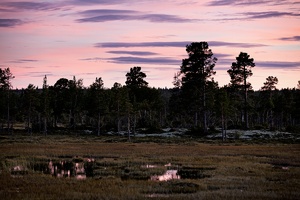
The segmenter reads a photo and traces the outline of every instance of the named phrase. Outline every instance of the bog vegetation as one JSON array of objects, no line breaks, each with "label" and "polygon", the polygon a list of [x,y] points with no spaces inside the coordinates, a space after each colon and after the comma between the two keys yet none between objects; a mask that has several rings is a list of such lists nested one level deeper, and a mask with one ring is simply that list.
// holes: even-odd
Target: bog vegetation
[{"label": "bog vegetation", "polygon": [[163,139],[135,138],[129,143],[126,136],[96,136],[36,135],[19,134],[14,136],[8,135],[2,136],[0,142],[0,199],[7,199],[121,199],[240,199],[279,199],[299,199],[300,171],[299,144],[272,143],[262,144],[250,141],[246,142],[223,143],[219,140],[208,143],[198,138],[171,138]]}]

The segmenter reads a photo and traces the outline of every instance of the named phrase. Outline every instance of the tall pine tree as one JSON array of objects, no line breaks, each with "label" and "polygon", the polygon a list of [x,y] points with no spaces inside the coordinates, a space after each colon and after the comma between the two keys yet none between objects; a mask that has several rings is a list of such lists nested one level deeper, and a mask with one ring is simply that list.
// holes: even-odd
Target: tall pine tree
[{"label": "tall pine tree", "polygon": [[248,91],[251,87],[251,83],[247,82],[247,79],[253,75],[251,68],[255,67],[254,59],[249,57],[251,56],[246,53],[242,52],[241,51],[238,57],[236,57],[236,62],[233,62],[231,67],[232,68],[227,71],[230,76],[231,80],[231,87],[232,87],[237,90],[242,91],[243,91],[244,101],[244,128],[247,129],[249,128],[248,115],[248,100],[247,95]]},{"label": "tall pine tree", "polygon": [[[181,80],[183,90],[187,90],[191,93],[197,93],[200,94],[195,96],[199,96],[202,105],[195,105],[198,107],[202,107],[202,125],[204,132],[207,132],[206,98],[207,93],[206,89],[211,77],[216,73],[214,69],[217,58],[213,57],[213,54],[207,42],[194,42],[186,46],[186,51],[188,55],[188,58],[182,60],[182,64],[180,70],[181,75],[182,73],[182,82]],[[197,110],[195,116],[196,120],[195,126],[197,124],[197,119],[198,113]],[[197,98],[196,102],[199,101]],[[194,104],[195,102],[190,102]],[[195,94],[191,94],[192,96]]]}]

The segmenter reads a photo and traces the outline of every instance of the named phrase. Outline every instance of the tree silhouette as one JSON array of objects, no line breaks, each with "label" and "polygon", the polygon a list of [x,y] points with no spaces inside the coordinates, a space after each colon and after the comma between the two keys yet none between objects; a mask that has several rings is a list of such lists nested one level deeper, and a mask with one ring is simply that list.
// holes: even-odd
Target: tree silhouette
[{"label": "tree silhouette", "polygon": [[254,59],[249,57],[251,56],[246,53],[242,52],[241,52],[237,58],[236,56],[236,62],[233,62],[231,67],[232,68],[227,71],[230,76],[231,80],[231,86],[236,89],[241,90],[243,91],[244,97],[244,116],[245,128],[247,129],[249,128],[248,115],[247,91],[251,88],[251,83],[247,82],[247,79],[253,75],[251,68],[255,67]]},{"label": "tree silhouette", "polygon": [[[116,82],[111,89],[104,89],[102,79],[98,78],[86,89],[81,80],[61,78],[52,86],[47,84],[47,79],[45,75],[42,90],[31,84],[25,89],[19,90],[12,90],[11,81],[14,77],[9,69],[0,69],[0,117],[1,129],[7,128],[13,131],[15,122],[24,124],[25,129],[30,132],[40,130],[47,134],[47,125],[52,132],[58,129],[72,129],[77,133],[84,128],[91,128],[100,135],[100,127],[102,132],[114,129],[118,131],[127,130],[129,139],[131,134],[140,131],[152,133],[161,132],[161,127],[179,128],[178,127],[192,128],[192,132],[198,133],[208,127],[222,127],[223,139],[226,140],[226,128],[239,128],[241,120],[255,128],[270,128],[274,130],[283,130],[293,133],[299,132],[300,116],[300,82],[298,82],[298,88],[277,90],[276,86],[278,79],[272,76],[268,77],[259,91],[252,91],[248,79],[252,74],[251,68],[255,65],[247,53],[241,53],[236,62],[232,63],[232,68],[228,72],[232,79],[229,85],[219,88],[217,82],[211,77],[215,74],[214,67],[217,59],[213,55],[206,42],[187,44],[188,58],[183,59],[181,70],[175,75],[177,83],[173,89],[150,88],[144,80],[146,76],[139,67],[132,68],[126,75],[128,81],[126,87]],[[60,126],[55,126],[58,121]],[[249,114],[249,120],[245,114]],[[4,125],[8,120],[8,126]],[[199,128],[197,122],[201,122]]]},{"label": "tree silhouette", "polygon": [[227,120],[229,112],[229,98],[227,94],[226,88],[222,87],[224,88],[219,88],[218,92],[216,94],[216,107],[215,107],[217,115],[221,115],[221,119],[222,135],[222,140],[225,141],[227,137],[226,133],[227,129]]},{"label": "tree silhouette", "polygon": [[[128,134],[130,140],[130,131],[131,127],[130,125],[132,122],[132,129],[135,136],[135,132],[137,121],[137,116],[136,116],[142,101],[145,97],[140,98],[141,95],[140,95],[143,90],[143,89],[147,88],[148,84],[149,83],[144,80],[145,77],[146,79],[146,75],[145,73],[141,71],[141,67],[136,67],[130,68],[130,73],[129,71],[126,75],[127,80],[125,81],[126,85],[129,89],[129,95],[131,102],[132,108],[128,114]],[[132,116],[133,113],[133,119],[130,119]]]},{"label": "tree silhouette", "polygon": [[89,111],[92,115],[96,116],[97,120],[97,135],[100,136],[101,132],[101,125],[102,127],[101,120],[102,116],[105,111],[106,110],[107,110],[108,105],[108,101],[109,101],[106,97],[104,93],[104,85],[103,81],[101,77],[97,78],[96,76],[95,82],[92,83],[89,88],[90,93],[89,100]]},{"label": "tree silhouette", "polygon": [[175,73],[173,78],[173,82],[172,82],[175,87],[176,88],[180,88],[182,85],[180,75],[181,77],[181,73],[180,72],[176,72],[178,73]]},{"label": "tree silhouette", "polygon": [[127,79],[125,83],[126,83],[127,86],[131,87],[135,87],[139,88],[144,86],[148,86],[148,82],[147,82],[143,79],[146,78],[146,74],[145,73],[141,71],[141,67],[132,67],[134,68],[130,68],[130,72],[127,73],[126,76]]},{"label": "tree silhouette", "polygon": [[[207,42],[194,42],[186,46],[186,51],[188,54],[188,58],[182,60],[182,64],[180,69],[180,73],[184,76],[182,76],[182,82],[181,80],[183,90],[188,90],[193,93],[200,93],[200,96],[202,104],[203,122],[203,126],[204,132],[207,132],[206,99],[206,92],[207,94],[206,88],[210,78],[216,73],[213,69],[218,58],[213,57],[213,54]],[[197,117],[197,111],[196,114]],[[196,122],[197,124],[197,119]]]},{"label": "tree silhouette", "polygon": [[81,100],[80,99],[82,96],[83,83],[83,79],[79,79],[77,80],[75,76],[73,76],[73,80],[69,80],[68,83],[68,88],[70,97],[69,101],[70,117],[69,115],[70,121],[69,119],[70,127],[74,127],[72,128],[75,129],[76,123],[76,114],[80,112],[78,112]]},{"label": "tree silhouette", "polygon": [[11,72],[10,73],[10,68],[1,69],[0,67],[0,89],[2,89],[3,91],[3,89],[7,90],[12,88],[11,81],[11,80],[15,78]]},{"label": "tree silhouette", "polygon": [[115,82],[112,88],[111,87],[112,100],[113,98],[112,105],[112,114],[117,117],[117,132],[120,133],[121,129],[121,117],[126,115],[127,116],[128,105],[130,104],[129,99],[128,93],[128,89],[127,87],[123,87],[120,83]]},{"label": "tree silhouette", "polygon": [[265,82],[263,87],[260,89],[265,92],[267,96],[267,99],[264,99],[264,109],[268,110],[267,111],[266,117],[269,122],[271,130],[272,128],[273,130],[274,123],[273,114],[274,104],[272,96],[272,90],[276,90],[276,86],[275,86],[278,82],[278,81],[277,77],[270,76],[266,78],[266,82]]},{"label": "tree silhouette", "polygon": [[260,89],[267,91],[276,90],[276,86],[274,85],[278,84],[278,80],[277,77],[269,76],[270,77],[266,78],[266,82],[265,82],[263,87]]},{"label": "tree silhouette", "polygon": [[49,87],[47,81],[47,77],[45,74],[45,77],[43,79],[43,83],[41,99],[42,102],[41,102],[43,106],[42,105],[41,111],[43,119],[43,131],[46,136],[47,134],[47,127],[48,121],[50,114],[50,104],[49,91]]},{"label": "tree silhouette", "polygon": [[[11,73],[9,68],[1,69],[0,67],[0,90],[3,95],[6,96],[7,114],[7,129],[9,132],[10,128],[10,90],[12,89],[11,80],[15,78],[12,73]],[[5,97],[2,98],[5,99]]]},{"label": "tree silhouette", "polygon": [[23,101],[24,105],[24,113],[27,113],[27,125],[28,133],[32,134],[32,128],[33,130],[32,121],[33,114],[37,112],[37,108],[38,108],[40,102],[39,101],[37,90],[37,87],[32,84],[29,84],[27,88],[25,89],[24,93],[24,97]]},{"label": "tree silhouette", "polygon": [[52,100],[53,113],[54,117],[54,127],[57,127],[57,123],[60,116],[61,117],[63,113],[64,113],[68,111],[68,107],[67,106],[69,102],[70,96],[68,90],[68,79],[64,78],[60,78],[54,85],[51,89],[53,89],[53,93],[54,93]]}]

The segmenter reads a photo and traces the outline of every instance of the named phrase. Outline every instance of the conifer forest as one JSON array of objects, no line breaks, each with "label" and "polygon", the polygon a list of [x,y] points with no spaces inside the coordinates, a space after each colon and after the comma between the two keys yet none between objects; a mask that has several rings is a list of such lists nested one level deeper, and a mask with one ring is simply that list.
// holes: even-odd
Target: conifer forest
[{"label": "conifer forest", "polygon": [[238,129],[264,129],[273,131],[280,130],[291,132],[300,132],[300,80],[294,88],[277,89],[276,85],[280,80],[270,74],[259,90],[254,91],[251,86],[251,77],[255,71],[255,60],[245,52],[241,52],[233,61],[232,65],[228,67],[228,75],[231,81],[226,85],[221,87],[214,80],[214,74],[219,73],[213,69],[218,62],[207,42],[194,42],[186,46],[187,57],[183,59],[179,71],[174,74],[173,88],[153,88],[148,85],[147,76],[139,65],[128,69],[128,73],[124,74],[125,85],[116,82],[111,88],[105,88],[101,76],[95,78],[94,82],[88,86],[84,86],[82,78],[73,76],[73,79],[61,78],[53,85],[48,85],[46,76],[40,81],[44,83],[41,89],[29,83],[27,88],[13,90],[12,79],[17,79],[9,68],[0,69],[0,132],[13,132],[19,124],[23,124],[21,129],[29,133],[33,132],[47,134],[59,130],[72,131],[89,130],[92,134],[99,135],[109,132],[118,132],[125,131],[134,135],[139,129],[151,133],[158,132],[163,128],[187,128],[191,132],[201,136],[217,130]]}]

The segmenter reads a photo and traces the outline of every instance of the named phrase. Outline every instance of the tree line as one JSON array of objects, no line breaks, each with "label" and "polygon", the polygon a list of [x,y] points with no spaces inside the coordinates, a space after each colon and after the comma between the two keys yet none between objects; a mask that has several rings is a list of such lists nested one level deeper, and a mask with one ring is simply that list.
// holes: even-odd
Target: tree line
[{"label": "tree line", "polygon": [[254,92],[248,79],[253,75],[252,69],[255,65],[254,59],[244,52],[240,53],[227,71],[231,82],[221,88],[213,77],[217,73],[214,70],[217,60],[207,42],[194,42],[186,46],[187,58],[183,59],[179,72],[174,75],[173,88],[150,88],[146,79],[146,75],[138,65],[130,69],[126,76],[125,86],[117,82],[110,88],[104,88],[102,77],[96,77],[95,81],[88,87],[84,87],[82,79],[76,79],[75,75],[71,80],[61,78],[53,85],[48,85],[46,76],[44,77],[42,89],[30,83],[27,88],[19,90],[12,90],[11,80],[15,78],[8,68],[0,69],[0,116],[1,124],[0,131],[12,132],[21,122],[28,133],[41,132],[45,134],[59,129],[71,130],[75,133],[79,130],[91,130],[98,135],[111,131],[119,132],[125,131],[134,135],[137,129],[150,132],[159,132],[161,128],[166,127],[176,128],[181,127],[187,128],[199,135],[204,135],[218,128],[222,128],[223,138],[226,138],[226,130],[230,128],[251,129],[261,129],[299,131],[300,121],[300,80],[296,88],[278,90],[276,86],[278,79],[272,76],[267,77],[260,90]]}]

